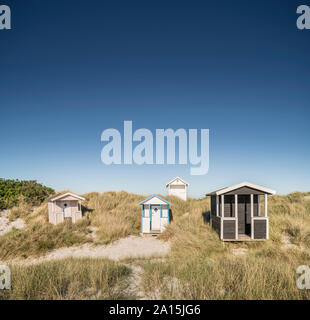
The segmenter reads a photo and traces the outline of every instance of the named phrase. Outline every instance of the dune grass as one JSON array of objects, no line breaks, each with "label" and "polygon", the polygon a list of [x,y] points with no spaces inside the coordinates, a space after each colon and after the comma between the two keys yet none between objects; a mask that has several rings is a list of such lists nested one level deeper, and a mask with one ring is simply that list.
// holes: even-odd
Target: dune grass
[{"label": "dune grass", "polygon": [[[310,257],[310,200],[306,198],[310,193],[295,193],[284,196],[274,196],[269,198],[268,211],[270,222],[270,240],[262,242],[238,243],[223,243],[216,232],[210,228],[208,221],[208,213],[210,209],[210,199],[190,199],[183,201],[174,197],[164,197],[172,202],[172,221],[158,238],[171,242],[171,252],[165,260],[144,261],[141,265],[144,270],[143,281],[145,290],[159,290],[163,298],[177,299],[310,299],[309,291],[298,290],[296,284],[297,277],[296,270],[298,266],[304,264],[309,265]],[[41,255],[55,248],[90,242],[104,244],[129,235],[138,235],[140,231],[140,220],[141,208],[137,204],[144,196],[123,192],[90,193],[85,195],[84,218],[74,225],[67,223],[54,226],[47,223],[47,205],[43,204],[33,210],[26,205],[15,208],[11,211],[12,218],[21,217],[28,223],[26,229],[19,231],[15,230],[8,234],[0,237],[0,258],[23,257]],[[233,249],[247,249],[246,255],[237,256],[233,254]],[[92,227],[97,229],[95,240],[88,236]],[[291,242],[292,246],[284,247],[283,238]]]},{"label": "dune grass", "polygon": [[16,300],[20,299],[25,300],[65,300],[88,299],[125,299],[124,290],[127,284],[127,278],[131,271],[127,267],[115,263],[106,259],[65,259],[63,260],[51,261],[33,265],[11,265],[11,290],[0,290],[0,300]]},{"label": "dune grass", "polygon": [[[84,217],[76,225],[67,222],[54,226],[48,223],[48,214],[47,203],[43,203],[41,206],[33,208],[27,203],[23,201],[11,210],[10,219],[23,218],[27,227],[23,230],[14,230],[0,238],[0,259],[4,259],[19,256],[33,256],[43,254],[50,250],[61,247],[81,244],[87,242],[94,242],[98,244],[107,244],[115,240],[131,235],[136,235],[140,234],[141,208],[136,204],[146,197],[145,196],[124,192],[110,192],[101,194],[93,192],[83,195],[86,199],[83,204]],[[210,207],[209,199],[189,199],[185,201],[169,195],[167,199],[173,203],[171,223],[160,237],[163,240],[172,240],[177,255],[184,247],[194,251],[197,250],[206,255],[224,251],[223,247],[217,236],[210,228],[207,220]],[[294,193],[286,196],[272,196],[269,200],[270,234],[271,241],[280,244],[284,235],[288,236],[294,244],[310,247],[310,201],[305,199],[306,193]],[[92,228],[96,229],[96,239],[89,237]]]},{"label": "dune grass", "polygon": [[[309,243],[310,213],[310,201],[305,199],[305,193],[295,193],[287,196],[277,196],[270,198],[269,205],[270,229],[270,241],[245,243],[224,243],[220,241],[218,235],[210,227],[202,213],[209,211],[209,204],[207,200],[201,200],[191,205],[188,215],[179,214],[173,223],[169,225],[161,236],[162,239],[169,239],[172,243],[170,255],[165,261],[144,264],[144,285],[146,292],[152,288],[157,288],[164,299],[310,299],[310,291],[299,290],[296,285],[297,275],[296,270],[299,265],[309,265],[310,258]],[[296,245],[295,249],[288,249],[283,246],[282,240],[285,236]],[[247,249],[247,254],[243,256],[235,256],[231,250],[239,248]]]},{"label": "dune grass", "polygon": [[283,236],[286,235],[290,237],[292,243],[310,248],[310,201],[306,198],[310,193],[304,193],[296,192],[285,196],[276,196],[270,197],[269,202],[270,230],[271,239],[276,242],[280,242]]},{"label": "dune grass", "polygon": [[110,192],[106,192],[102,194],[96,193],[90,193],[83,196],[87,199],[84,204],[87,217],[90,221],[91,225],[97,228],[96,235],[98,239],[97,241],[104,244],[110,243],[112,241],[131,235],[137,235],[140,233],[141,209],[138,204],[144,197],[136,194],[128,193],[124,191],[118,192]]},{"label": "dune grass", "polygon": [[[73,224],[69,221],[64,222],[55,226],[48,223],[48,208],[46,202],[38,207],[33,207],[26,202],[21,200],[18,206],[12,208],[9,218],[12,221],[18,218],[24,219],[26,223],[26,228],[22,230],[13,229],[11,232],[0,237],[0,260],[5,260],[15,258],[24,258],[40,256],[53,249],[86,243],[101,244],[107,244],[118,239],[126,237],[130,235],[139,235],[141,228],[141,207],[137,204],[146,197],[122,191],[118,192],[111,192],[100,194],[95,192],[82,195],[87,199],[83,203],[83,211],[84,217],[75,224]],[[189,211],[191,207],[200,210],[199,200],[190,199],[186,202],[174,197],[167,198],[174,203],[173,218],[178,222],[178,217]],[[90,234],[94,228],[96,230],[94,238],[90,237]],[[205,203],[209,200],[205,200],[200,203]]]},{"label": "dune grass", "polygon": [[0,260],[5,260],[13,258],[21,258],[36,257],[42,255],[50,250],[65,247],[86,243],[91,241],[85,236],[86,230],[86,221],[82,221],[74,225],[73,223],[67,222],[63,224],[55,226],[48,224],[43,224],[35,223],[29,226],[24,230],[18,230],[14,229],[10,232],[0,237]]},{"label": "dune grass", "polygon": [[297,276],[296,269],[299,265],[309,264],[309,254],[302,254],[299,252],[283,252],[278,250],[278,248],[269,248],[269,253],[259,251],[251,253],[244,257],[237,257],[227,253],[214,258],[203,258],[199,255],[190,256],[187,252],[181,257],[172,257],[165,262],[144,265],[144,286],[147,291],[151,288],[159,288],[162,298],[167,299],[209,299],[213,300],[222,299],[244,300],[263,299],[271,300],[290,299],[310,299],[310,294],[309,290],[299,290],[296,285]]},{"label": "dune grass", "polygon": [[[5,260],[15,258],[25,258],[39,256],[44,254],[53,249],[86,243],[103,244],[107,244],[113,241],[129,235],[138,235],[140,231],[140,207],[136,204],[143,199],[143,196],[128,193],[122,192],[91,193],[84,195],[86,199],[83,203],[84,218],[73,224],[69,221],[64,222],[55,226],[48,223],[48,208],[46,202],[39,206],[34,208],[25,201],[20,201],[19,205],[11,209],[9,219],[12,221],[18,218],[24,219],[26,223],[26,228],[22,230],[13,229],[11,232],[0,237],[0,260]],[[92,227],[96,227],[96,239],[89,237]]]}]

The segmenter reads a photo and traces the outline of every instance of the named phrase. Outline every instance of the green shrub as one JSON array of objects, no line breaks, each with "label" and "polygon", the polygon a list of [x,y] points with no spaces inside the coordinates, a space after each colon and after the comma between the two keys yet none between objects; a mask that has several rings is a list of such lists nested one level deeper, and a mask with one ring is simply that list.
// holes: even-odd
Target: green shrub
[{"label": "green shrub", "polygon": [[28,204],[34,205],[38,205],[44,201],[47,197],[55,193],[53,189],[42,185],[33,180],[28,181],[22,180],[9,180],[0,178],[0,211],[17,205],[20,201],[20,199],[24,199]]}]

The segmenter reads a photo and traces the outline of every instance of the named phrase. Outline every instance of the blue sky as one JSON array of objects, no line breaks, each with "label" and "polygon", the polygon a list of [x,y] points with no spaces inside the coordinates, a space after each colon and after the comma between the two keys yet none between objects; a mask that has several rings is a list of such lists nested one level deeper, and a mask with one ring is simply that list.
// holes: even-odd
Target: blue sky
[{"label": "blue sky", "polygon": [[[296,28],[297,6],[310,1],[253,0],[219,1],[87,1],[34,0],[22,1],[4,0],[0,3],[10,5],[12,12],[12,30],[0,31],[0,109],[1,115],[0,138],[0,178],[35,179],[58,190],[67,189],[81,193],[93,191],[122,190],[145,194],[154,193],[165,194],[165,183],[178,175],[190,183],[189,195],[199,197],[215,188],[239,183],[245,180],[275,189],[280,193],[296,191],[310,191],[310,134],[309,127],[310,105],[310,30],[301,31]],[[203,176],[190,176],[188,165],[105,166],[99,157],[104,144],[100,140],[101,132],[108,128],[122,129],[124,120],[132,120],[134,129],[147,128],[153,131],[157,128],[210,128],[210,172]]]}]

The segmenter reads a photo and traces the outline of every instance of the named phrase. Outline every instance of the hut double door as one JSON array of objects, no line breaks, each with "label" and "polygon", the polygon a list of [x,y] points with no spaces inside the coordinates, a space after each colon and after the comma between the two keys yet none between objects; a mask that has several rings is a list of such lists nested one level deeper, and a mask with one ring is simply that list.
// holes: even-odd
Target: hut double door
[{"label": "hut double door", "polygon": [[238,232],[239,236],[240,234],[251,235],[251,212],[250,195],[238,195]]}]

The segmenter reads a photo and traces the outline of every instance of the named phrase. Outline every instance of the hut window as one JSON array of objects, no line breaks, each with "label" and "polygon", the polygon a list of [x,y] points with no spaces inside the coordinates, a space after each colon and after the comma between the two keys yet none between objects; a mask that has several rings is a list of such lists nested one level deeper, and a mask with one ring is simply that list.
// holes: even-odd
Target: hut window
[{"label": "hut window", "polygon": [[149,205],[144,205],[144,217],[149,217]]},{"label": "hut window", "polygon": [[168,216],[168,205],[162,205],[162,216],[163,218],[167,218]]}]

